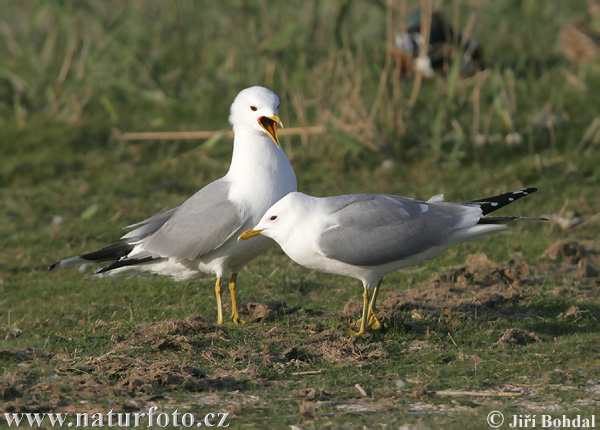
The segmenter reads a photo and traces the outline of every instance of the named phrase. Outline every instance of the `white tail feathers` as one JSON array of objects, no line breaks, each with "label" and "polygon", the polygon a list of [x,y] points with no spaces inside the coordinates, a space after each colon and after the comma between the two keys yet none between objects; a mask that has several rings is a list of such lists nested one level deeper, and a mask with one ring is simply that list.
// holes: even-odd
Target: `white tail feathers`
[{"label": "white tail feathers", "polygon": [[451,241],[457,243],[470,241],[482,239],[487,236],[493,234],[506,230],[509,228],[507,225],[501,224],[477,224],[477,225],[470,227],[460,229],[456,230],[452,236]]}]

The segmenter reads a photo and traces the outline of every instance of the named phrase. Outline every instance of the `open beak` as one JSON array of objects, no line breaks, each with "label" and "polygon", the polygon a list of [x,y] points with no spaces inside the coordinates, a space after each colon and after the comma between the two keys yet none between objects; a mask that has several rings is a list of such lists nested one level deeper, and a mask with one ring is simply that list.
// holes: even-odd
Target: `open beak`
[{"label": "open beak", "polygon": [[277,131],[277,123],[283,128],[283,124],[281,120],[276,113],[272,115],[274,116],[270,117],[263,116],[258,119],[259,123],[270,137],[271,137],[276,144],[279,149],[280,145],[278,140]]},{"label": "open beak", "polygon": [[260,235],[263,230],[259,230],[249,229],[244,232],[239,236],[237,240],[238,242],[249,239],[256,236]]}]

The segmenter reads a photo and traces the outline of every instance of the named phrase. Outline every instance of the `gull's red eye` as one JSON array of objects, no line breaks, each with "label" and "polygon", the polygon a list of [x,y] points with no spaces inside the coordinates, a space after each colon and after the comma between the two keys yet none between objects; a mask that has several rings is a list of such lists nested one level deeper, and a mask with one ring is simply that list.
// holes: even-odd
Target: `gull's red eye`
[{"label": "gull's red eye", "polygon": [[255,106],[250,106],[251,110],[253,111],[257,111],[257,107]]},{"label": "gull's red eye", "polygon": [[278,217],[275,215],[274,215],[270,217],[270,220],[273,221],[277,219]]}]

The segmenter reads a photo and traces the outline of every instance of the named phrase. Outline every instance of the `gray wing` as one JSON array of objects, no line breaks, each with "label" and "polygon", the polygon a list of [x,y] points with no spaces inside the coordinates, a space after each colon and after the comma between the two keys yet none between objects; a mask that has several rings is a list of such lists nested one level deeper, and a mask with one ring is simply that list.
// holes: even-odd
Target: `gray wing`
[{"label": "gray wing", "polygon": [[402,197],[385,195],[350,195],[323,199],[323,203],[334,208],[331,213],[332,223],[321,235],[319,245],[324,255],[352,265],[373,266],[404,259],[433,247],[447,243],[457,225],[463,222],[467,213],[473,214],[474,209],[457,204],[447,203],[436,203],[430,204],[420,201]]},{"label": "gray wing", "polygon": [[120,238],[131,242],[136,241],[154,233],[165,224],[165,223],[174,213],[179,207],[176,207],[151,217],[138,223],[127,226],[126,228],[138,227],[138,228],[129,232]]},{"label": "gray wing", "polygon": [[224,244],[228,239],[237,234],[242,226],[242,215],[240,209],[228,199],[229,185],[225,180],[218,180],[206,186],[173,211],[167,219],[159,217],[168,213],[168,212],[149,219],[149,223],[130,233],[127,235],[135,235],[137,231],[147,227],[151,231],[157,224],[162,223],[154,232],[140,242],[147,253],[152,256],[173,257],[181,260],[185,259],[194,260],[214,250]]}]

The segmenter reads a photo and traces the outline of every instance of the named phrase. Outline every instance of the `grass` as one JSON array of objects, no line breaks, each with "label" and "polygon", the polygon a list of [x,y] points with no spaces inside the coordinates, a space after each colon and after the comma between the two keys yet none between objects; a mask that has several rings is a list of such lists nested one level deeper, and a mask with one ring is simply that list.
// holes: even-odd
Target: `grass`
[{"label": "grass", "polygon": [[[13,2],[0,0],[0,56],[0,243],[0,395],[3,411],[76,411],[143,410],[156,403],[162,411],[183,408],[198,414],[223,411],[231,413],[231,428],[390,428],[406,424],[412,428],[484,427],[487,414],[495,409],[506,414],[591,414],[597,397],[597,339],[600,304],[596,279],[581,277],[571,256],[552,261],[542,254],[554,242],[568,240],[598,251],[599,173],[597,94],[600,89],[599,65],[581,67],[562,60],[556,43],[561,26],[583,14],[586,2],[457,2],[445,6],[447,16],[463,25],[476,13],[472,36],[483,46],[487,69],[469,78],[450,73],[422,83],[414,106],[408,106],[415,79],[398,76],[386,60],[386,39],[399,30],[406,11],[418,5],[414,2],[309,2],[301,4],[224,1],[199,10],[196,2]],[[330,131],[324,135],[284,137],[282,143],[295,167],[301,190],[315,196],[359,192],[392,193],[425,199],[440,192],[450,201],[464,201],[531,185],[540,190],[503,213],[537,216],[575,211],[587,224],[566,230],[549,223],[522,223],[490,240],[457,247],[435,260],[386,277],[382,293],[383,330],[356,340],[346,334],[352,306],[360,293],[359,281],[310,271],[294,264],[276,248],[253,262],[240,274],[239,297],[251,307],[283,300],[287,313],[268,306],[269,317],[241,326],[216,327],[212,276],[184,284],[153,277],[113,281],[90,279],[73,269],[49,273],[44,269],[55,260],[110,244],[122,234],[122,227],[181,203],[199,188],[227,172],[232,143],[225,138],[206,146],[194,141],[123,142],[117,136],[126,131],[226,129],[229,106],[238,90],[254,84],[266,85],[281,95],[281,117],[289,126],[326,124]],[[486,280],[494,270],[479,272],[464,265],[469,255],[483,252],[515,278],[512,282]],[[540,341],[494,345],[511,328],[534,334]],[[577,257],[598,268],[597,253]],[[531,274],[517,272],[525,264]]]}]

